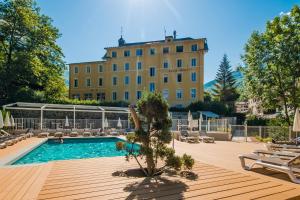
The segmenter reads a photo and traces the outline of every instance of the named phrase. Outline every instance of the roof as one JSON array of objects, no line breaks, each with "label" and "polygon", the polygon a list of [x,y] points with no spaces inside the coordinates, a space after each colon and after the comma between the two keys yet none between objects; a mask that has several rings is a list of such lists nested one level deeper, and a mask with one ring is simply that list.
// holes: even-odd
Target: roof
[{"label": "roof", "polygon": [[[104,49],[115,48],[123,47],[132,46],[136,46],[148,44],[163,43],[166,41],[164,40],[155,40],[157,41],[152,41],[138,42],[130,43],[126,43],[120,46],[111,47],[107,47]],[[173,41],[177,42],[182,41],[193,40],[197,40],[199,39],[195,39],[190,37],[184,37],[186,38],[181,38],[173,39]],[[205,41],[205,50],[208,50],[208,47]],[[200,39],[204,39],[206,42],[206,38],[198,38]],[[167,35],[166,37],[168,37]]]},{"label": "roof", "polygon": [[204,115],[208,118],[219,118],[219,115],[210,111],[197,111],[201,114]]},{"label": "roof", "polygon": [[119,107],[99,106],[82,105],[64,104],[55,104],[37,103],[17,102],[16,103],[8,104],[3,106],[4,109],[11,110],[31,110],[60,111],[74,111],[74,109],[78,112],[103,112],[122,113],[129,113],[129,109],[126,107]]},{"label": "roof", "polygon": [[98,61],[94,61],[80,62],[72,63],[68,63],[68,65],[81,64],[86,64],[91,63],[89,64],[93,63],[97,63],[106,62],[104,60],[100,60]]}]

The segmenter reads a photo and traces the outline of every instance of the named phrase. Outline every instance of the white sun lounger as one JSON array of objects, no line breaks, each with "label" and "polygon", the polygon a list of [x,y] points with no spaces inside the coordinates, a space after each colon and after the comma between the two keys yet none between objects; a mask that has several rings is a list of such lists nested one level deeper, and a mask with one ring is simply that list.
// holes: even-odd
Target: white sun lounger
[{"label": "white sun lounger", "polygon": [[47,132],[42,132],[38,134],[38,137],[43,138],[50,136],[49,135],[49,133]]},{"label": "white sun lounger", "polygon": [[[266,156],[262,155],[257,152],[256,153],[240,155],[239,157],[241,162],[242,167],[246,170],[251,170],[255,165],[259,165],[268,168],[288,174],[291,180],[295,183],[300,184],[300,178],[299,178],[294,174],[296,173],[300,173],[300,154],[292,153],[287,153],[283,152],[280,154],[286,154],[285,159],[281,159],[281,157],[279,156],[283,156],[285,155],[279,155],[279,153],[274,152],[273,154],[269,153],[270,156]],[[246,159],[252,160],[254,161],[251,165],[247,166],[246,167],[245,160]],[[289,156],[286,155],[288,154]]]}]

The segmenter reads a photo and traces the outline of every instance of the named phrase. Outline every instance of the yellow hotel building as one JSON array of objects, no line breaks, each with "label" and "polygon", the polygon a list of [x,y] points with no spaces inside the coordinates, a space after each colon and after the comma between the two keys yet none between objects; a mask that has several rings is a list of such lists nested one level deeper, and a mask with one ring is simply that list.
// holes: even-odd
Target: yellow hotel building
[{"label": "yellow hotel building", "polygon": [[204,74],[204,54],[208,51],[207,43],[205,38],[195,39],[189,37],[185,38],[176,38],[176,31],[173,36],[166,36],[164,40],[153,41],[133,43],[126,43],[122,37],[118,40],[119,45],[116,47],[105,47],[106,53],[101,61],[74,63],[69,64],[69,81],[70,79],[69,94],[69,98],[86,99],[96,99],[100,101],[127,101],[134,104],[141,96],[143,90],[154,91],[160,91],[164,97],[168,101],[169,105],[178,107],[185,106],[194,101],[203,100],[204,92],[203,84]]}]

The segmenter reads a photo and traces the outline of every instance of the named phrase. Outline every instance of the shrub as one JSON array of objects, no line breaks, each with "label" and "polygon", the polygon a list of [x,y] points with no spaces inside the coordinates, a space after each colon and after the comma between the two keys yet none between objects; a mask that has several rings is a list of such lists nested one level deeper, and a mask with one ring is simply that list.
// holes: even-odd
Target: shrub
[{"label": "shrub", "polygon": [[[118,143],[116,145],[117,150],[126,150],[126,159],[128,160],[131,158],[135,159],[146,176],[150,177],[160,174],[168,168],[180,170],[185,160],[187,166],[191,169],[193,165],[193,161],[186,161],[193,159],[186,155],[184,159],[179,156],[175,155],[175,151],[166,145],[171,142],[172,136],[170,129],[172,123],[168,113],[168,105],[166,101],[160,93],[154,92],[155,93],[144,92],[141,99],[137,103],[138,114],[134,111],[133,107],[130,107],[133,120],[135,123],[136,130],[134,134],[127,135],[127,141],[129,145],[122,145]],[[140,145],[139,152],[135,152],[134,145],[137,141]],[[158,161],[161,160],[165,162],[164,166],[158,168]],[[142,165],[139,160],[145,158],[146,170]]]}]

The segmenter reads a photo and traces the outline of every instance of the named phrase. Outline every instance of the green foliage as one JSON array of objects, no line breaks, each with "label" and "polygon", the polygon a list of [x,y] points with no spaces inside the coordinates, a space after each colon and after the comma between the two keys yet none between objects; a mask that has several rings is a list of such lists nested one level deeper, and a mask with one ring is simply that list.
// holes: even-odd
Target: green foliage
[{"label": "green foliage", "polygon": [[211,96],[210,92],[205,91],[204,94],[204,102],[211,102],[212,100],[212,94]]},{"label": "green foliage", "polygon": [[129,103],[124,101],[112,101],[114,102],[104,101],[106,102],[100,101],[102,102],[95,100],[83,100],[73,99],[65,98],[62,98],[58,99],[53,99],[49,101],[47,101],[47,103],[62,104],[66,104],[83,105],[97,105],[104,106],[121,107],[128,107]]},{"label": "green foliage", "polygon": [[235,101],[238,97],[239,96],[236,90],[236,81],[232,73],[232,72],[227,55],[225,54],[223,57],[216,76],[216,82],[215,87],[213,90],[213,97],[216,101],[225,102],[231,102]]},{"label": "green foliage", "polygon": [[181,170],[182,164],[182,160],[180,156],[177,156],[175,155],[171,157],[167,157],[166,162],[166,166],[172,167],[173,168],[178,171]]},{"label": "green foliage", "polygon": [[189,105],[187,106],[186,110],[190,110],[191,112],[200,111],[211,111],[220,115],[227,115],[229,113],[229,109],[227,105],[221,102],[211,101],[213,102],[208,102],[196,101],[198,102],[193,102]]},{"label": "green foliage", "polygon": [[254,137],[259,141],[261,142],[268,143],[268,142],[272,142],[272,138],[271,137],[263,138],[259,136]]},{"label": "green foliage", "polygon": [[246,119],[247,125],[250,126],[265,126],[267,125],[267,121],[269,120],[262,118],[252,115],[251,116],[247,116]]},{"label": "green foliage", "polygon": [[[22,100],[25,98],[26,101],[38,101],[38,100],[62,98],[66,93],[66,87],[63,78],[63,73],[65,66],[63,59],[63,54],[61,49],[55,42],[60,36],[58,29],[53,26],[50,18],[40,13],[40,8],[38,8],[34,0],[5,0],[0,2],[0,91],[0,100],[2,103]],[[30,93],[26,95],[25,91]]]},{"label": "green foliage", "polygon": [[300,77],[299,56],[300,48],[299,42],[300,34],[300,10],[299,6],[294,6],[289,14],[286,14],[276,17],[271,21],[267,22],[266,29],[264,33],[255,32],[252,34],[245,47],[245,54],[242,56],[246,66],[242,69],[244,76],[244,95],[249,99],[256,99],[261,101],[264,108],[270,110],[279,109],[284,113],[283,117],[288,125],[292,125],[290,117],[294,112],[289,112],[289,110],[295,111],[295,110],[300,104],[300,89],[299,85]]},{"label": "green foliage", "polygon": [[[139,153],[134,153],[131,148],[125,148],[127,152],[126,159],[134,158],[138,163],[141,169],[142,169],[146,176],[154,176],[159,174],[163,172],[166,167],[171,168],[176,170],[180,170],[183,163],[183,159],[179,156],[175,156],[175,151],[166,145],[172,141],[172,135],[170,129],[172,122],[169,116],[168,111],[168,105],[166,101],[160,93],[156,92],[152,93],[148,92],[144,92],[141,99],[137,102],[138,120],[140,124],[140,127],[136,127],[137,129],[134,134],[127,134],[127,140],[132,146],[132,148],[135,143],[139,143],[140,147]],[[138,157],[145,158],[145,162],[147,166],[145,170],[141,163],[140,164]],[[161,160],[165,162],[165,166],[158,168],[158,161]],[[116,145],[116,149],[123,149],[125,147],[118,143]]]},{"label": "green foliage", "polygon": [[195,161],[190,155],[184,154],[182,157],[182,162],[185,169],[190,170],[191,170],[195,162]]}]

